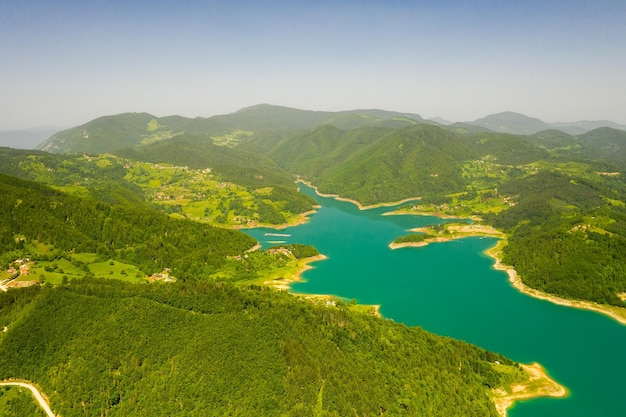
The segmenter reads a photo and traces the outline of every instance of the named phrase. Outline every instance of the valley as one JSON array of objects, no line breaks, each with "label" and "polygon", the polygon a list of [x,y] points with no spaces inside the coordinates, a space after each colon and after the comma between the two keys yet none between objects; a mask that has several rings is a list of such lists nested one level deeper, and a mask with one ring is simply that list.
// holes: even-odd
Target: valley
[{"label": "valley", "polygon": [[[531,130],[541,124],[510,114],[494,115],[503,128],[492,131],[483,124],[441,126],[415,115],[381,111],[315,112],[264,105],[213,118],[156,117],[143,112],[109,116],[55,134],[36,151],[0,148],[1,267],[0,324],[9,330],[0,334],[0,378],[18,378],[37,382],[49,394],[54,411],[63,415],[198,415],[216,409],[222,415],[344,415],[354,409],[360,414],[435,415],[443,409],[451,416],[473,404],[467,415],[501,415],[507,407],[493,405],[494,392],[507,401],[533,375],[515,361],[540,362],[579,398],[595,395],[542,348],[513,349],[475,327],[476,336],[460,329],[437,308],[417,305],[409,297],[432,291],[434,301],[464,303],[439,288],[414,289],[402,295],[393,291],[410,286],[395,265],[411,265],[425,253],[468,257],[467,275],[479,277],[500,273],[478,261],[484,251],[500,242],[490,253],[498,259],[495,268],[508,270],[513,285],[524,293],[560,304],[599,311],[623,322],[626,278],[626,131],[607,127],[576,133]],[[621,327],[596,337],[606,343],[623,338]],[[500,295],[514,305],[527,303],[517,291]],[[79,377],[90,383],[62,388],[61,381]],[[486,288],[473,277],[479,295],[507,290]],[[448,268],[425,266],[435,278]],[[193,402],[211,387],[214,393],[201,403]],[[391,284],[380,289],[375,282],[385,275]],[[516,404],[510,415],[548,415],[523,413]],[[568,398],[564,409],[576,408],[577,400]],[[238,376],[241,369],[253,361],[257,365]],[[467,308],[479,314],[482,307],[467,303]],[[532,304],[531,311],[545,309],[541,304]]]}]

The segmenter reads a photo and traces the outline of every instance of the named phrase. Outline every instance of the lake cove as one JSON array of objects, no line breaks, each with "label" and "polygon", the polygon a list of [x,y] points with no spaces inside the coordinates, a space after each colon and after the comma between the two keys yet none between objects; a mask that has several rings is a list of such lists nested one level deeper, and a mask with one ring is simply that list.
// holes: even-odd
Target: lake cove
[{"label": "lake cove", "polygon": [[[568,388],[570,395],[562,399],[541,398],[516,403],[508,412],[508,417],[545,417],[566,416],[595,417],[624,415],[623,380],[626,370],[624,351],[626,344],[626,327],[601,314],[557,305],[522,294],[511,286],[506,273],[493,268],[494,260],[483,253],[497,243],[495,238],[476,237],[392,250],[388,245],[411,228],[453,221],[429,216],[382,216],[384,212],[393,211],[393,206],[362,210],[350,203],[316,195],[312,188],[300,185],[303,192],[317,199],[321,207],[306,224],[281,230],[287,243],[302,243],[316,246],[328,259],[314,263],[302,276],[305,281],[292,284],[292,292],[316,294],[329,294],[366,304],[380,305],[380,312],[384,317],[413,326],[420,326],[435,333],[461,339],[507,356],[521,363],[539,362],[555,380]],[[272,229],[253,229],[245,231],[258,240],[263,247],[273,246],[266,241],[277,239],[266,235]]]}]

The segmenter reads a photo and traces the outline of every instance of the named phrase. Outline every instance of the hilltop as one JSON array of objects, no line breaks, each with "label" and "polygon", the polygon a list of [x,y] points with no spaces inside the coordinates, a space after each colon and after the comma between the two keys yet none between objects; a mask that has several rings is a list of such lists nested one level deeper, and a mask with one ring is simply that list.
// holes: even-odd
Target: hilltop
[{"label": "hilltop", "polygon": [[378,110],[360,110],[337,112],[317,112],[263,104],[242,109],[232,114],[214,116],[209,118],[187,118],[179,116],[157,117],[147,113],[128,113],[102,117],[79,126],[56,133],[36,148],[40,150],[57,153],[100,153],[162,141],[185,133],[202,136],[211,141],[229,146],[235,145],[247,137],[259,132],[269,130],[305,130],[328,124],[344,129],[349,129],[365,126],[386,126],[391,127],[406,126],[424,122],[419,115]]},{"label": "hilltop", "polygon": [[421,124],[445,126],[458,131],[491,131],[515,134],[534,134],[543,130],[558,129],[565,133],[579,135],[603,126],[626,131],[626,126],[609,121],[589,121],[549,123],[519,113],[505,112],[494,114],[472,121],[454,123],[440,118],[424,119],[418,114],[372,109],[365,109],[333,112],[304,110],[267,104],[262,104],[244,108],[234,113],[209,117],[188,118],[180,116],[157,117],[147,113],[126,113],[101,117],[79,126],[56,133],[39,145],[37,149],[57,153],[98,153],[109,152],[123,148],[144,145],[172,138],[184,133],[201,136],[219,145],[234,146],[252,136],[266,135],[269,130],[274,135],[306,131],[328,125],[344,130],[351,130],[363,127],[398,128]]}]

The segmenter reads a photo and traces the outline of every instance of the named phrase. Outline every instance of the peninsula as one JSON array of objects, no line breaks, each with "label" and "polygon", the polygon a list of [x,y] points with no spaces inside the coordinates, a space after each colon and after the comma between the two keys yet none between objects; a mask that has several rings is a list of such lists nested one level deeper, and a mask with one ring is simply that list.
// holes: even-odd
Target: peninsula
[{"label": "peninsula", "polygon": [[[495,388],[491,390],[492,394],[491,398],[495,405],[497,410],[501,417],[507,417],[507,409],[511,407],[515,401],[544,397],[550,397],[561,398],[568,395],[567,389],[551,378],[540,364],[534,363],[529,365],[524,364],[520,364],[521,369],[525,372],[528,378],[526,381],[514,383],[504,388]],[[496,367],[501,365],[495,364]]]}]

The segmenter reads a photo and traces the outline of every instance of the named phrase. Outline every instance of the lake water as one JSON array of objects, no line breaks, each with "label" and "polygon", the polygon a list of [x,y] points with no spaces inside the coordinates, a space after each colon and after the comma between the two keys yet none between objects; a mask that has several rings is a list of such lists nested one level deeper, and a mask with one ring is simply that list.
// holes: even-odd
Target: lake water
[{"label": "lake water", "polygon": [[[506,273],[493,269],[494,260],[482,253],[496,243],[496,239],[474,237],[417,248],[389,249],[388,244],[411,228],[444,222],[441,218],[426,216],[381,216],[393,208],[379,208],[361,211],[353,204],[319,196],[310,187],[300,186],[303,192],[315,198],[322,206],[307,224],[279,231],[292,236],[279,238],[290,243],[305,243],[316,247],[329,259],[311,264],[315,268],[302,275],[306,281],[292,285],[293,292],[334,295],[366,304],[378,304],[384,317],[470,342],[505,355],[516,361],[524,363],[540,362],[552,376],[571,391],[570,396],[564,399],[536,399],[517,403],[508,413],[510,417],[580,417],[626,416],[626,403],[621,396],[626,394],[626,327],[603,315],[556,305],[521,294],[510,285]],[[264,234],[275,230],[259,228],[247,231],[265,247],[272,246]]]}]

